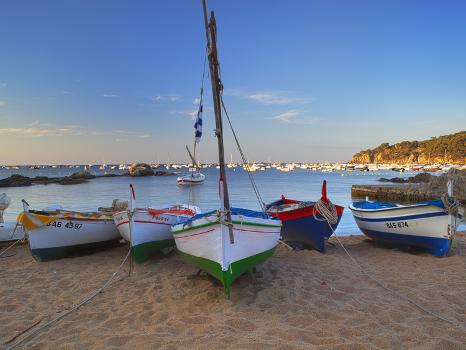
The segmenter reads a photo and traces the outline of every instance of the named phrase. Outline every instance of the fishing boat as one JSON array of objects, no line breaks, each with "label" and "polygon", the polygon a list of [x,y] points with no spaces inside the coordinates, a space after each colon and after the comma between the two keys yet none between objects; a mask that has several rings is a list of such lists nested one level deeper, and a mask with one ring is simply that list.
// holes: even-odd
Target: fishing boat
[{"label": "fishing boat", "polygon": [[[143,262],[149,259],[155,253],[159,251],[163,252],[175,246],[175,242],[171,230],[171,226],[186,220],[195,215],[201,212],[198,207],[184,204],[179,204],[175,205],[165,205],[155,206],[148,208],[135,208],[118,212],[113,215],[113,219],[116,226],[122,237],[131,244],[132,252],[134,257],[137,262]],[[131,185],[132,208],[135,198],[133,187]]]},{"label": "fishing boat", "polygon": [[78,251],[84,252],[117,243],[121,238],[112,218],[112,214],[118,210],[122,209],[121,202],[114,201],[114,205],[110,208],[99,208],[100,210],[92,212],[81,212],[65,210],[59,205],[51,205],[41,210],[33,210],[29,209],[29,204],[23,200],[24,211],[19,214],[17,222],[21,222],[27,235],[31,252],[34,258],[39,261],[46,261],[60,259]]},{"label": "fishing boat", "polygon": [[434,255],[445,256],[450,250],[455,232],[459,223],[457,212],[451,209],[454,202],[442,200],[434,200],[408,205],[401,205],[388,202],[377,202],[363,201],[353,202],[350,208],[360,230],[368,237],[385,244],[402,248],[418,248]]},{"label": "fishing boat", "polygon": [[[332,204],[327,197],[326,190],[326,182],[324,179],[322,187],[322,196],[319,202],[305,201],[301,201],[285,198],[284,196],[279,200],[271,203],[267,205],[267,212],[273,216],[280,218],[282,222],[281,237],[292,246],[297,247],[312,248],[320,252],[325,252],[326,248],[326,242],[336,229],[341,219],[344,208],[341,206]],[[333,212],[333,220],[330,220],[319,211],[323,204],[331,212]]]},{"label": "fishing boat", "polygon": [[[222,283],[227,297],[230,297],[231,285],[235,279],[246,272],[252,272],[255,266],[263,262],[272,255],[278,243],[280,236],[281,223],[279,219],[270,217],[267,213],[238,208],[231,208],[229,199],[223,141],[223,131],[222,108],[225,108],[221,97],[221,85],[216,40],[217,30],[213,11],[208,21],[205,0],[203,0],[204,19],[206,31],[207,47],[216,127],[215,132],[218,144],[219,168],[219,187],[220,209],[203,214],[196,215],[182,223],[171,226],[178,252],[185,260],[216,278]],[[232,128],[237,144],[239,144]],[[230,125],[230,119],[225,112]],[[244,155],[240,152],[245,163]]]},{"label": "fishing boat", "polygon": [[24,238],[24,233],[21,225],[17,225],[16,223],[12,222],[4,222],[3,216],[5,211],[9,206],[11,201],[9,197],[4,193],[0,194],[0,244],[8,243]]}]

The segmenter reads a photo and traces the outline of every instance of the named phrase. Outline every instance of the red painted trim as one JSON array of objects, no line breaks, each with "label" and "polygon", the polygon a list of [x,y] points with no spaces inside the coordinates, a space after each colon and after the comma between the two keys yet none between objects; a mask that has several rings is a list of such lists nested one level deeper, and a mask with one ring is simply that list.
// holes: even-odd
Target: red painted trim
[{"label": "red painted trim", "polygon": [[[139,223],[155,224],[166,225],[170,226],[172,225],[168,223],[156,222],[150,221],[134,220],[134,222]],[[127,221],[124,221],[117,224],[116,227],[119,227],[120,225],[129,223],[128,219]]]},{"label": "red painted trim", "polygon": [[149,221],[138,220],[134,220],[134,222],[139,223],[157,224],[172,226],[171,225],[170,223],[157,222]]},{"label": "red painted trim", "polygon": [[128,219],[127,221],[123,221],[117,224],[116,227],[120,227],[118,226],[129,223]]},{"label": "red painted trim", "polygon": [[191,234],[192,235],[181,236],[175,235],[175,238],[185,238],[193,236],[195,236],[211,232],[215,230],[215,228],[205,231],[197,233]]},{"label": "red painted trim", "polygon": [[280,232],[268,231],[263,231],[249,230],[234,228],[233,229],[233,230],[238,231],[249,232],[258,233],[275,234],[279,233]]}]

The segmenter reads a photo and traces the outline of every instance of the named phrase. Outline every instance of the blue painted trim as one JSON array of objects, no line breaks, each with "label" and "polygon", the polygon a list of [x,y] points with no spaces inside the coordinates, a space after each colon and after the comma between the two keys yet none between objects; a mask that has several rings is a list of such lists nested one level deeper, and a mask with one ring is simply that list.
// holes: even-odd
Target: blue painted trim
[{"label": "blue painted trim", "polygon": [[392,217],[380,218],[363,218],[356,216],[353,215],[357,220],[369,222],[377,222],[398,221],[413,220],[417,219],[435,217],[448,215],[447,213],[443,212],[438,212],[436,213],[430,213],[413,215],[405,216]]},{"label": "blue painted trim", "polygon": [[379,242],[394,246],[403,247],[416,247],[435,255],[442,256],[447,254],[451,247],[452,239],[437,237],[431,237],[407,235],[384,232],[360,228],[365,235]]}]

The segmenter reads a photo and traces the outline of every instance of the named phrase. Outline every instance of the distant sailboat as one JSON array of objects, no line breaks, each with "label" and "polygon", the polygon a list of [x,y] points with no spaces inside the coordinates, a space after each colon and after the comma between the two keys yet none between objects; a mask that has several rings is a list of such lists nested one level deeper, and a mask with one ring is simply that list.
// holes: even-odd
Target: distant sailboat
[{"label": "distant sailboat", "polygon": [[281,221],[270,217],[267,213],[237,208],[231,208],[229,198],[225,167],[223,137],[221,86],[216,41],[216,25],[213,11],[208,22],[205,0],[203,0],[204,17],[206,29],[207,45],[216,127],[220,173],[219,183],[220,209],[195,216],[177,225],[171,226],[178,252],[186,261],[198,267],[213,276],[223,284],[226,295],[230,297],[230,287],[234,280],[244,273],[253,270],[254,266],[263,262],[273,254],[280,238]]},{"label": "distant sailboat", "polygon": [[200,167],[196,159],[196,146],[200,141],[202,134],[202,124],[203,102],[203,88],[205,72],[204,70],[203,74],[201,88],[198,110],[194,127],[194,138],[193,153],[192,155],[187,145],[186,147],[187,151],[192,161],[192,168],[189,169],[189,173],[185,175],[178,177],[177,180],[178,185],[192,185],[203,184],[205,180],[205,175],[200,172]]}]

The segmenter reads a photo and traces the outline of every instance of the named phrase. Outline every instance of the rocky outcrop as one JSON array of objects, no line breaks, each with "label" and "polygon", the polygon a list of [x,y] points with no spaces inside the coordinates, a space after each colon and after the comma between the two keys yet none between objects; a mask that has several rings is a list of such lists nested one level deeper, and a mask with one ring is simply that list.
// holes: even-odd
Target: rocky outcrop
[{"label": "rocky outcrop", "polygon": [[84,179],[89,180],[87,179],[92,179],[96,178],[96,175],[93,174],[89,171],[85,169],[82,170],[77,172],[69,176],[72,179]]},{"label": "rocky outcrop", "polygon": [[112,177],[135,176],[171,176],[176,174],[171,172],[161,171],[154,172],[151,168],[146,168],[147,164],[141,163],[136,163],[131,173],[94,175],[89,172],[84,170],[65,177],[55,177],[37,176],[33,178],[17,174],[11,175],[10,177],[0,180],[0,187],[13,187],[28,186],[38,184],[49,184],[72,185],[85,183],[92,179]]},{"label": "rocky outcrop", "polygon": [[431,179],[434,176],[428,173],[421,173],[412,177],[400,178],[401,177],[387,178],[381,178],[377,180],[381,182],[402,183],[428,183]]},{"label": "rocky outcrop", "polygon": [[365,164],[370,163],[401,164],[466,164],[466,131],[462,131],[454,134],[441,136],[422,141],[405,141],[392,145],[384,143],[373,149],[362,151],[354,155],[350,162],[353,163],[361,163]]},{"label": "rocky outcrop", "polygon": [[149,164],[145,163],[137,163],[128,168],[128,172],[130,176],[153,176],[154,172]]},{"label": "rocky outcrop", "polygon": [[32,179],[18,174],[14,174],[9,177],[1,180],[0,181],[0,187],[15,187],[28,186],[32,185]]}]

